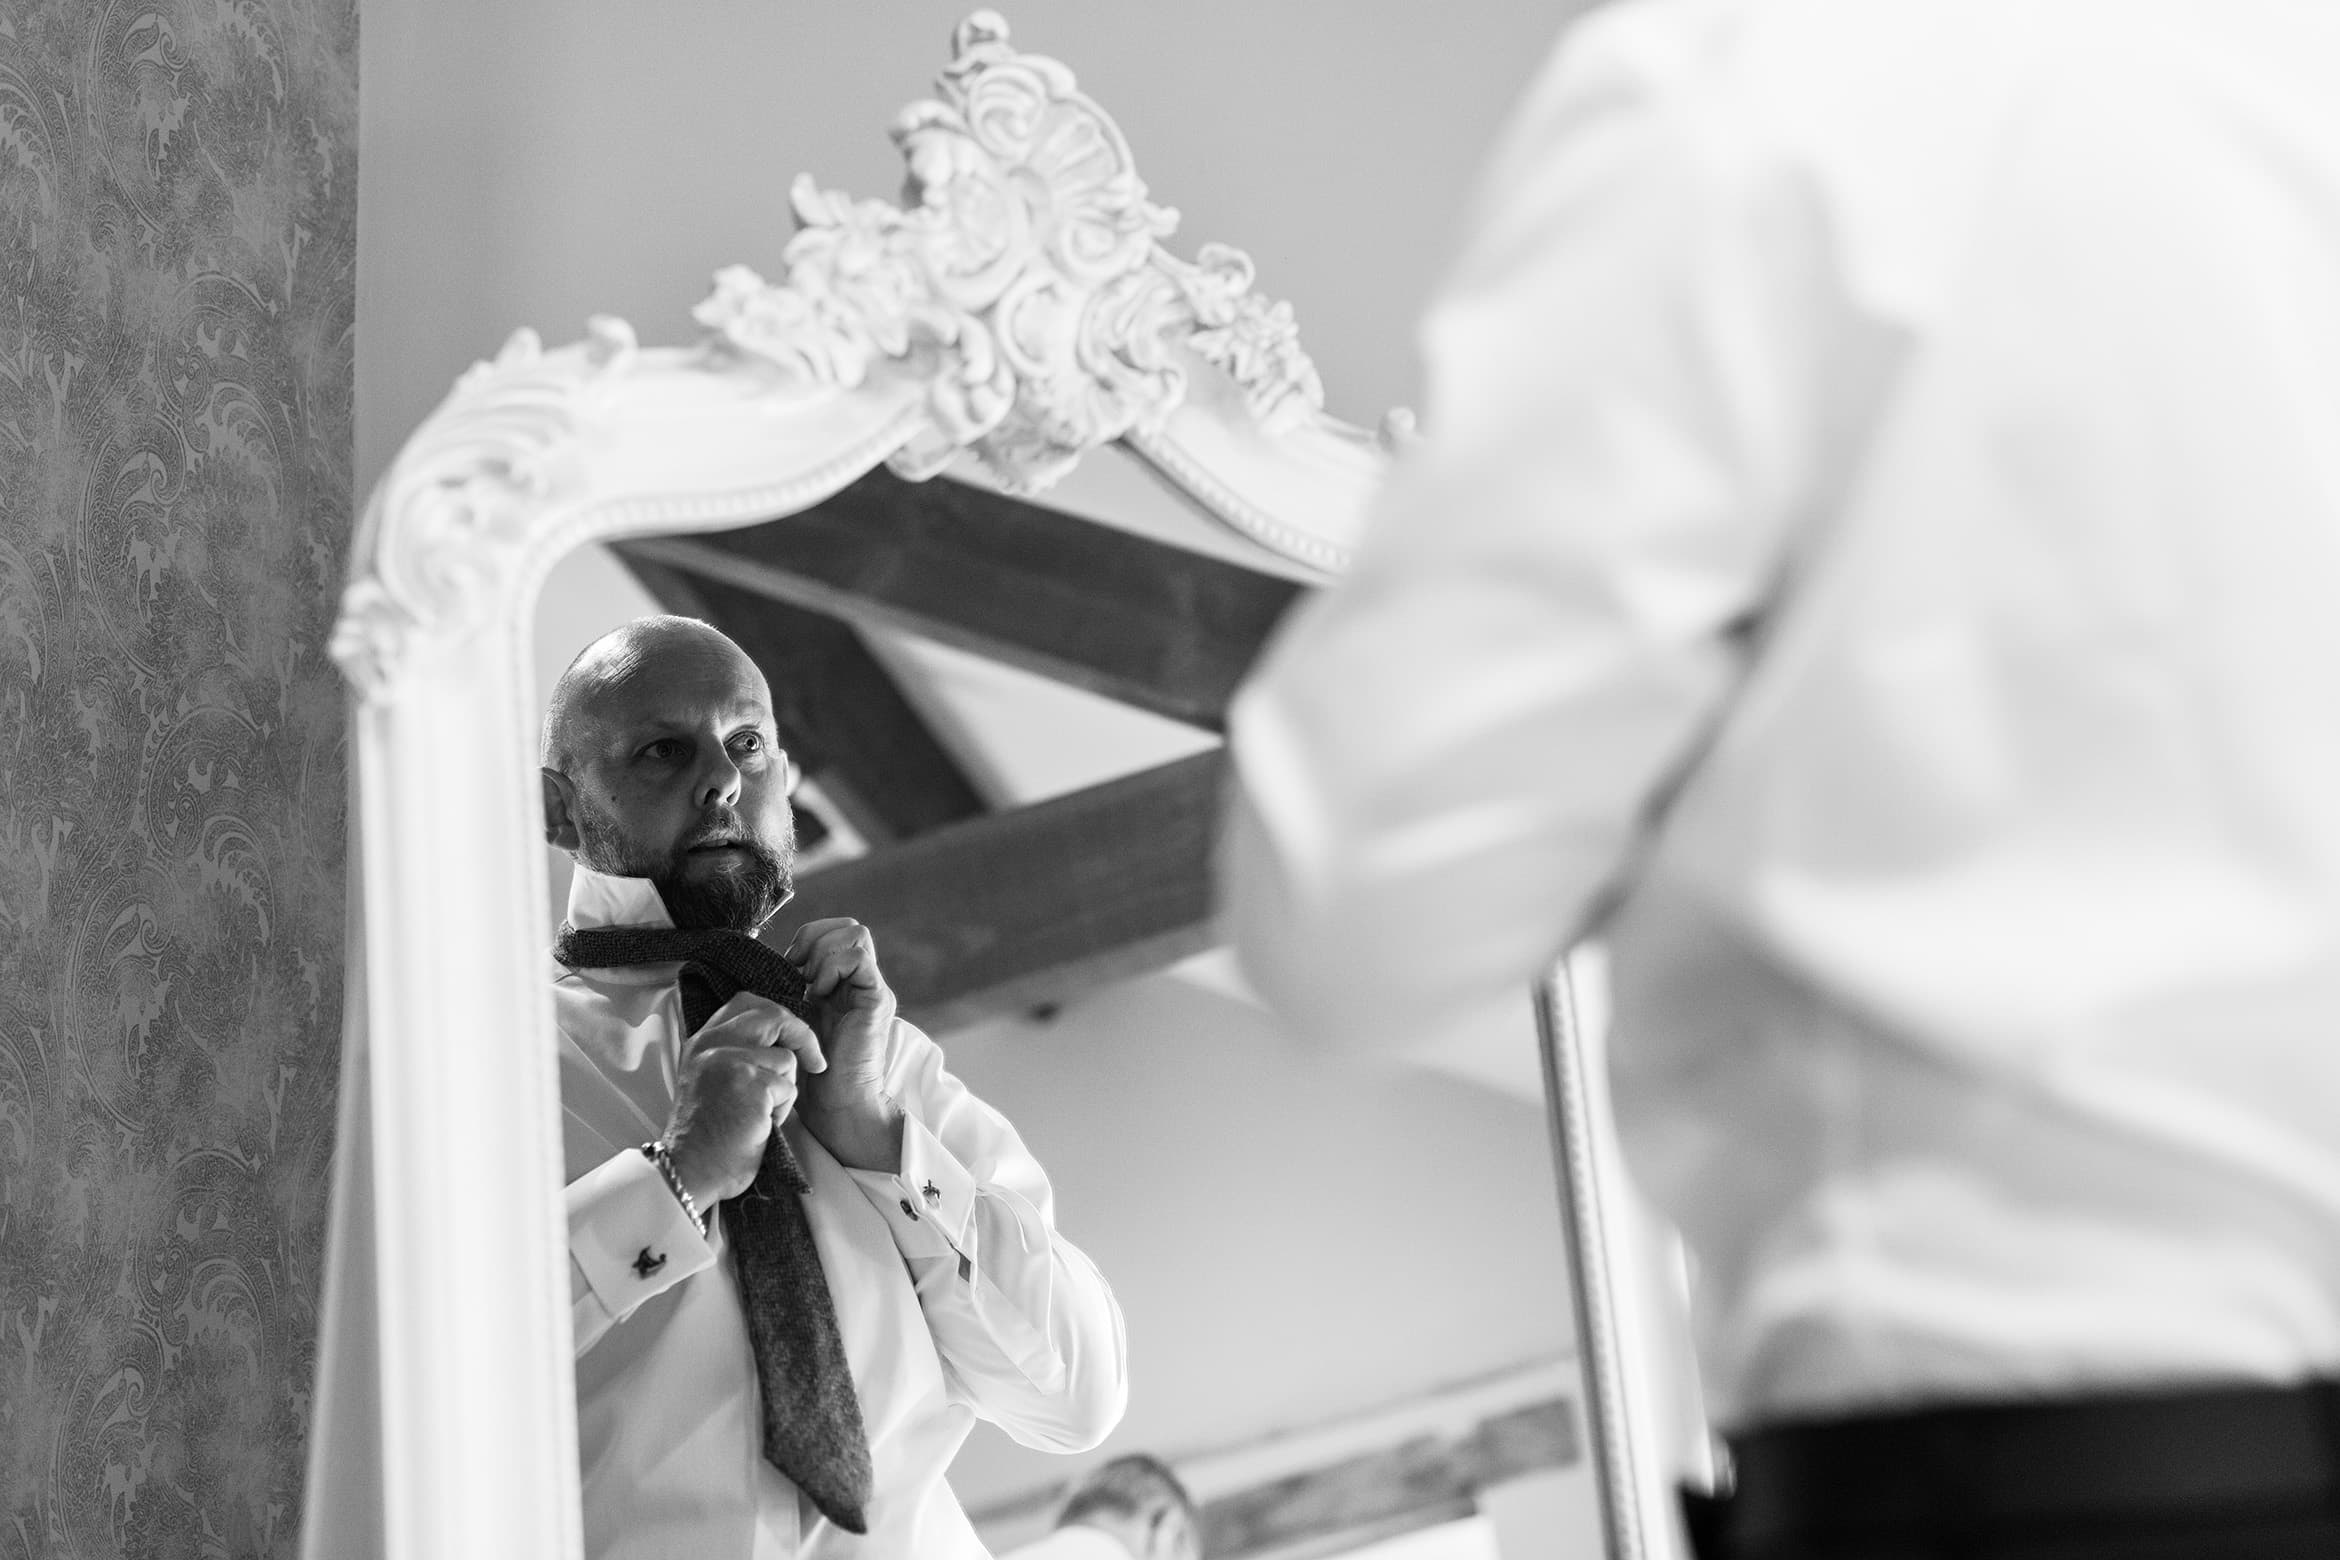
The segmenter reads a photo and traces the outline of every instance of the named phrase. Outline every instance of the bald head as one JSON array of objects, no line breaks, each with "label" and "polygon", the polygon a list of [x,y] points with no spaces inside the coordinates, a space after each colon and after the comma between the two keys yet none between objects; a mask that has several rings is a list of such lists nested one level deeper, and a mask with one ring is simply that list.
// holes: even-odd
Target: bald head
[{"label": "bald head", "polygon": [[599,732],[596,723],[608,721],[628,689],[661,690],[668,680],[703,666],[730,665],[752,682],[768,715],[770,707],[769,686],[751,658],[728,636],[698,618],[661,614],[636,618],[599,638],[580,651],[557,681],[548,702],[540,739],[540,764],[568,773],[578,754]]},{"label": "bald head", "polygon": [[635,620],[591,643],[569,666],[552,690],[540,739],[547,839],[598,872],[651,879],[679,925],[721,925],[751,931],[787,897],[794,844],[787,757],[778,746],[768,683],[751,658],[724,634],[695,618],[653,616]]}]

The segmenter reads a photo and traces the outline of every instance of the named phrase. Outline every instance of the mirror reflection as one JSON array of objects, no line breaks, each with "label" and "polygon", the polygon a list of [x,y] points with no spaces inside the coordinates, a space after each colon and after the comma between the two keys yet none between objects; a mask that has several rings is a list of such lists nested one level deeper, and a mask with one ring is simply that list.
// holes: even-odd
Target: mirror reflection
[{"label": "mirror reflection", "polygon": [[[996,1411],[950,1350],[948,1310],[907,1304],[891,1325],[934,1337],[952,1381],[985,1416],[949,1465],[955,1496],[994,1549],[1042,1537],[1082,1475],[1130,1453],[1161,1458],[1200,1503],[1213,1555],[1357,1544],[1472,1517],[1480,1487],[1514,1486],[1539,1520],[1560,1500],[1584,1502],[1559,1227],[1540,1099],[1490,1071],[1477,1079],[1367,1068],[1297,1047],[1243,984],[1211,927],[1207,877],[1224,697],[1263,629],[1305,587],[1261,549],[1222,541],[1134,470],[1106,463],[1042,506],[949,477],[919,486],[876,475],[810,512],[743,531],[576,553],[547,587],[535,630],[539,688],[560,689],[580,649],[653,613],[687,613],[722,630],[770,690],[770,738],[803,772],[790,797],[798,891],[765,930],[769,947],[805,949],[799,928],[861,922],[887,989],[965,1091],[1011,1126],[1029,1164],[1000,1141],[963,1150],[977,1201],[1005,1201],[991,1178],[1044,1175],[1064,1256],[1033,1271],[1061,1328],[1084,1306],[1126,1325],[1128,1413],[1068,1427]],[[622,1151],[664,1121],[662,1098],[598,1136],[572,1131],[571,1171],[647,1179]],[[755,758],[712,755],[716,737],[753,748],[751,699],[702,736],[700,785],[756,793]],[[550,850],[553,902],[578,920],[614,913],[606,877],[577,878],[569,850]],[[642,1365],[601,1366],[594,1344],[580,1360],[580,1415],[591,1458],[599,1392],[623,1401]],[[838,1200],[883,1259],[894,1183],[866,1172]],[[673,735],[643,711],[643,762],[662,778],[677,764]],[[849,1353],[905,1346],[879,1329],[839,1307]],[[1524,1001],[1511,1039],[1532,1071],[1532,1029]],[[871,1269],[896,1286],[919,1265],[875,1260]],[[835,615],[805,608],[812,578]],[[574,1084],[595,1095],[614,1062]],[[962,587],[921,593],[924,572]],[[1102,1371],[1100,1332],[1082,1362]]]},{"label": "mirror reflection", "polygon": [[[553,703],[579,652],[652,612],[703,620],[737,647],[704,708],[630,708],[596,739],[628,762],[700,764],[740,799],[643,824],[575,753],[546,752],[551,925],[628,924],[669,904],[631,872],[577,876],[570,852],[706,883],[750,875],[749,771],[794,835],[793,895],[766,924],[763,943],[834,1005],[838,927],[919,1037],[905,1044],[998,1127],[946,1154],[904,1125],[942,1107],[897,1096],[874,1155],[812,1125],[825,1076],[800,1070],[782,1134],[813,1191],[805,1201],[878,1478],[907,1467],[932,1522],[1000,1551],[1046,1539],[1101,1470],[1139,1486],[1120,1514],[1152,1522],[1146,1476],[1116,1458],[1156,1458],[1195,1499],[1203,1554],[1541,1553],[1555,1531],[1594,1545],[1559,1220],[1528,1003],[1445,1073],[1381,1070],[1297,1046],[1239,980],[1211,922],[1207,877],[1227,696],[1284,609],[1321,578],[1266,552],[1107,451],[1037,503],[992,491],[972,469],[913,485],[878,473],[808,511],[745,530],[581,549],[542,591],[533,628],[535,689]],[[959,11],[721,10],[644,19],[612,8],[476,15],[450,0],[383,17],[366,34],[370,147],[361,487],[468,361],[523,322],[563,337],[589,312],[625,315],[652,341],[677,339],[719,265],[778,271],[789,173],[861,193],[893,188],[900,168],[878,129],[927,88]],[[1125,128],[1155,197],[1181,207],[1180,253],[1217,238],[1244,245],[1296,311],[1336,412],[1364,425],[1414,397],[1406,332],[1503,104],[1561,20],[1548,7],[1493,5],[1461,31],[1400,14],[1340,20],[1353,71],[1317,70],[1331,21],[1206,11],[1110,21],[1055,3],[1014,14],[1017,45],[1064,60]],[[705,1304],[737,1356],[753,1303],[724,1215],[694,1248],[688,1212],[673,1241],[627,1238],[573,1257],[588,1553],[613,1553],[652,1500],[683,1500],[739,1528],[810,1533],[852,1504],[856,1472],[741,1477],[764,1437],[730,1378],[723,1440],[677,1407],[646,1320]],[[599,1017],[564,1019],[565,1144],[571,1199],[635,1197],[670,1220],[764,1173],[752,1133],[715,1154],[674,1115],[693,1056],[669,946],[547,977],[598,991]],[[927,1299],[961,1281],[973,1230],[1030,1258],[981,1273],[1063,1300],[1004,1318]],[[723,989],[706,1034],[780,1029],[773,1002]],[[1126,1352],[1126,1408],[1102,1366],[1117,1317]],[[692,1465],[628,1492],[619,1463]],[[635,1310],[610,1302],[632,1282],[658,1292]]]}]

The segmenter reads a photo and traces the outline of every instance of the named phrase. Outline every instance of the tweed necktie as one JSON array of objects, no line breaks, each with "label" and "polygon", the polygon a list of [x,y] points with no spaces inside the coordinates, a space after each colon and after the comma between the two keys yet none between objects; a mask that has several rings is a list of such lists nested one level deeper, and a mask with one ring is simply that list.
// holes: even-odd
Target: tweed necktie
[{"label": "tweed necktie", "polygon": [[[740,1279],[747,1327],[761,1383],[764,1456],[839,1527],[863,1535],[872,1474],[866,1433],[838,1328],[833,1302],[799,1195],[809,1187],[790,1146],[775,1128],[752,1188],[720,1205]],[[571,968],[610,968],[678,961],[686,1033],[695,1033],[724,1002],[743,988],[774,1001],[810,1023],[812,1008],[803,976],[774,950],[741,931],[643,926],[579,929],[563,925],[554,957]]]}]

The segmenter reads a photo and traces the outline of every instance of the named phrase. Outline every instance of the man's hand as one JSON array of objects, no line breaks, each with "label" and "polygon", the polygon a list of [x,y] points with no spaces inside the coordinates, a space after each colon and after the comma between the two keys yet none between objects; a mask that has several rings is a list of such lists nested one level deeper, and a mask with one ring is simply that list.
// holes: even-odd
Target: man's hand
[{"label": "man's hand", "polygon": [[742,991],[725,1004],[684,1046],[678,1068],[675,1099],[666,1134],[675,1172],[703,1212],[746,1190],[756,1176],[767,1139],[799,1101],[799,1072],[818,1076],[826,1065],[819,1039],[803,1021],[767,999]]},{"label": "man's hand", "polygon": [[815,1009],[827,1069],[804,1081],[805,1124],[841,1162],[856,1168],[889,1171],[898,1170],[902,1110],[883,1088],[897,1000],[880,973],[871,934],[865,926],[847,917],[810,922],[799,929],[782,955],[804,974]]}]

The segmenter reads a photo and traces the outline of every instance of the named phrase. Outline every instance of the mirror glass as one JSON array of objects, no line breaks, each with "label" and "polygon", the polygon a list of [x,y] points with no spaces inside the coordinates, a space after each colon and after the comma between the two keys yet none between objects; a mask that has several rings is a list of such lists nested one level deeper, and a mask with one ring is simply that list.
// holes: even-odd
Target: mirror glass
[{"label": "mirror glass", "polygon": [[[882,754],[787,727],[792,714],[828,703],[788,688],[786,661],[766,664],[791,750],[809,754],[798,802],[801,894],[773,926],[783,940],[808,903],[867,920],[909,1017],[941,1041],[952,1070],[1013,1122],[1053,1179],[1061,1230],[1098,1263],[1130,1328],[1132,1399],[1123,1427],[1094,1455],[1032,1453],[982,1425],[954,1465],[953,1487],[996,1547],[1043,1529],[1065,1480],[1108,1455],[1135,1449],[1166,1457],[1202,1498],[1250,1493],[1292,1474],[1334,1468],[1434,1429],[1461,1429],[1575,1397],[1566,1269],[1527,1001],[1509,1035],[1485,1037],[1478,1077],[1362,1065],[1313,1054],[1286,1040],[1204,925],[1029,974],[1017,925],[964,922],[946,897],[965,882],[954,865],[929,893],[864,869],[905,844],[1216,752],[1218,735],[930,637],[867,627],[850,631],[941,752],[939,763],[972,793],[972,811],[905,838],[885,839],[885,807],[907,808],[908,776],[856,773]],[[650,556],[718,568],[752,533],[572,553],[548,584],[535,624],[539,690],[593,637],[641,613],[694,606],[743,641],[802,610]],[[1049,507],[1084,502],[1114,536],[1148,529],[1267,564],[1256,548],[1228,546],[1111,451],[1080,469]],[[1042,831],[1029,850],[1088,849],[1145,873],[1190,874],[1202,865],[1103,836]],[[1004,991],[939,952],[938,922],[996,943],[1018,978]],[[999,909],[1054,923],[1059,876],[1033,859],[1025,888],[996,896]],[[1180,796],[1160,793],[1107,816],[1103,828],[1180,831]],[[921,507],[938,496],[878,477],[870,484],[899,504]],[[546,851],[555,907],[566,901],[569,858]],[[1460,1514],[1405,1502],[1397,1526]],[[998,875],[1018,875],[1017,838],[1003,835]],[[872,884],[874,904],[831,887],[838,879]],[[940,982],[943,1000],[923,1011],[918,992]],[[833,650],[823,657],[830,677],[849,675]],[[1158,884],[1130,884],[1132,900],[1149,901]]]},{"label": "mirror glass", "polygon": [[[904,1002],[970,1087],[1011,1119],[1052,1177],[1061,1229],[1100,1265],[1129,1325],[1132,1401],[1120,1429],[1095,1453],[1047,1457],[980,1426],[953,1467],[953,1487],[995,1549],[1044,1532],[1066,1481],[1115,1452],[1149,1451],[1175,1466],[1210,1512],[1213,1555],[1349,1553],[1402,1538],[1423,1557],[1543,1553],[1555,1531],[1598,1544],[1583,1451],[1568,1282],[1529,1003],[1511,1033],[1466,1037],[1446,1071],[1364,1067],[1299,1050],[1252,997],[1200,917],[1103,940],[989,986],[951,967],[934,1003]],[[646,342],[681,342],[713,270],[738,261],[778,275],[790,176],[865,195],[897,187],[900,167],[881,129],[932,81],[958,6],[714,5],[652,14],[615,6],[422,0],[367,18],[359,364],[360,490],[460,371],[521,324],[570,340],[594,312],[629,318]],[[1056,1],[1012,9],[1016,45],[1063,60],[1124,128],[1154,197],[1184,214],[1173,252],[1221,239],[1253,254],[1265,293],[1292,301],[1334,413],[1370,427],[1387,407],[1416,401],[1408,337],[1477,163],[1568,8],[1484,0],[1463,18],[1402,7],[1193,5],[1147,16]],[[1133,705],[1072,655],[1054,671],[830,585],[773,591],[790,570],[704,538],[584,550],[562,563],[538,603],[534,637],[538,696],[586,641],[638,613],[697,602],[744,643],[759,634],[805,762],[805,897],[923,839],[1150,772],[1203,774],[1219,739],[1208,709],[1179,718]],[[1108,451],[1042,500],[1055,522],[1209,561],[1289,590],[1305,574],[1235,536]],[[814,516],[913,516],[883,532],[908,567],[933,558],[914,521],[987,496],[976,472],[953,473],[918,491],[872,478]],[[969,915],[959,884],[840,908],[870,921],[889,974],[931,921]],[[1107,813],[1096,851],[1162,844],[1130,855],[1139,900],[1201,861],[1143,833],[1143,798]],[[1003,940],[1056,913],[1035,856],[1031,896],[997,895]],[[556,914],[565,894],[566,859],[547,853]],[[1079,572],[1076,554],[1042,547],[1040,561]],[[1021,880],[1012,853],[991,863],[993,880]],[[1193,787],[1155,797],[1167,818]]]}]

